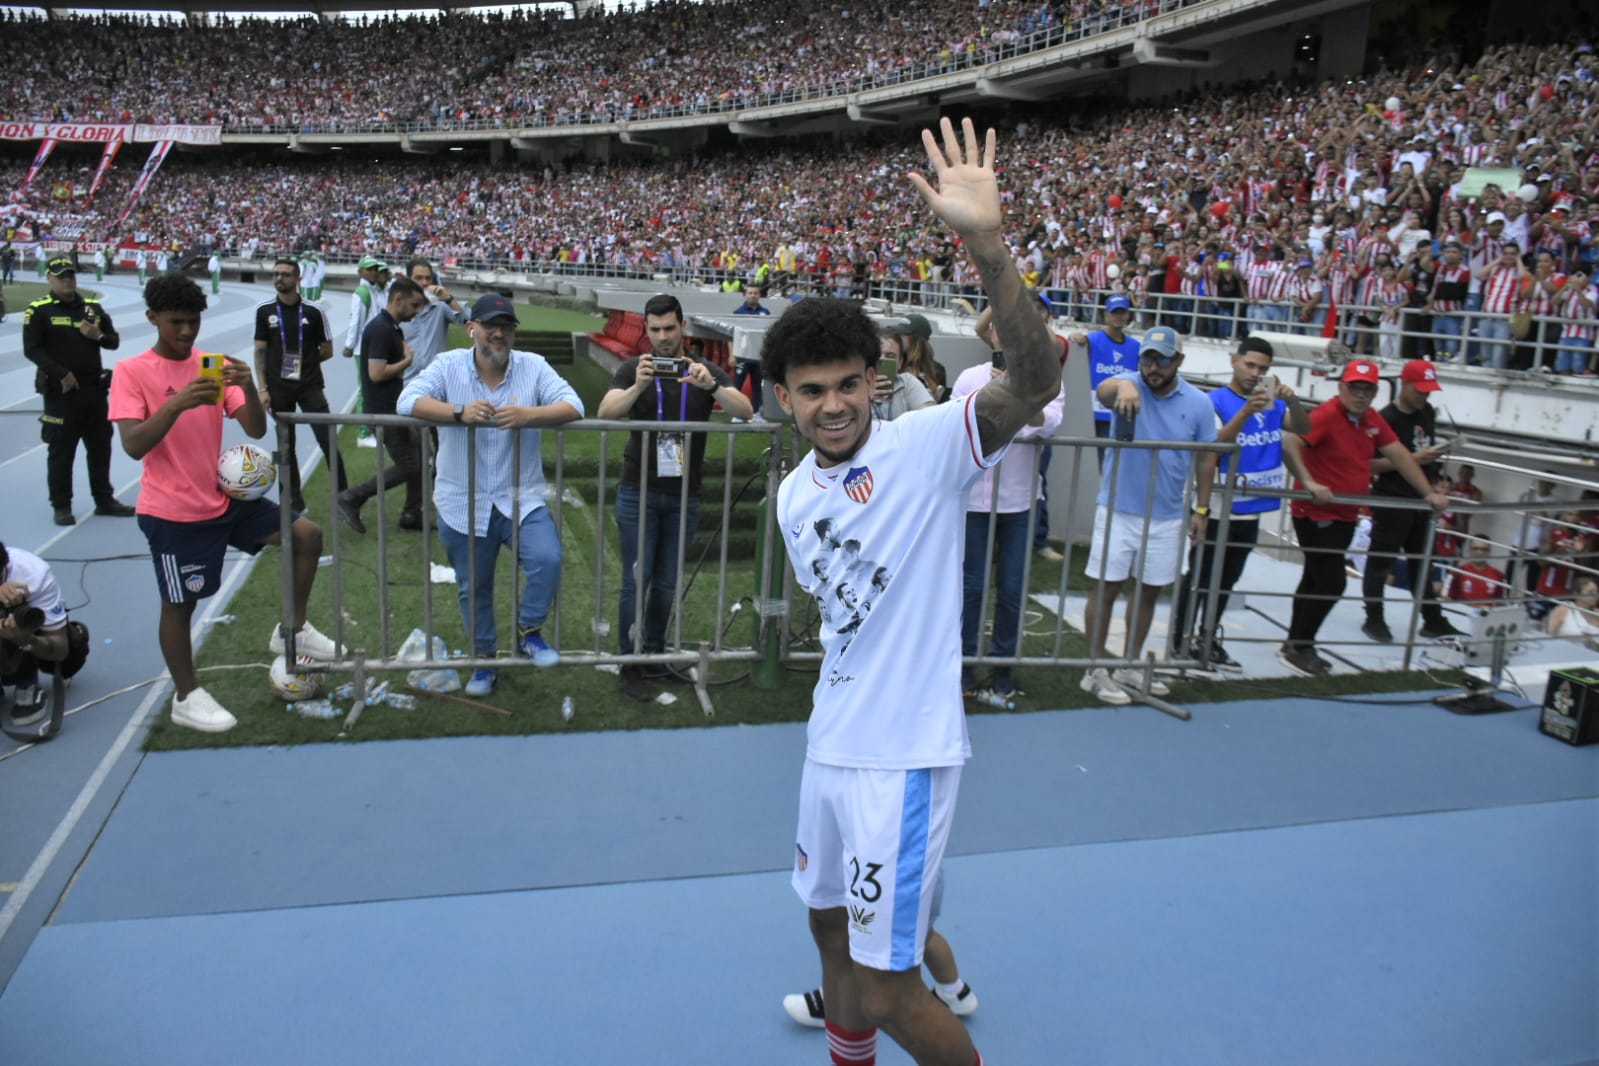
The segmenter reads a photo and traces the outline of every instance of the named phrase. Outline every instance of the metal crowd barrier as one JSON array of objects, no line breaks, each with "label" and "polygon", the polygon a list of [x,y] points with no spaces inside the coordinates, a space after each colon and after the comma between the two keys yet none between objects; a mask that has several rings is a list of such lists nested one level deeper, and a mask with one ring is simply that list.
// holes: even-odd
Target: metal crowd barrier
[{"label": "metal crowd barrier", "polygon": [[[558,531],[565,531],[569,509],[568,443],[580,436],[599,434],[593,513],[596,523],[590,634],[576,637],[562,631],[562,593],[558,585],[546,629],[565,666],[658,664],[688,670],[705,714],[714,713],[707,686],[713,663],[747,663],[757,687],[780,687],[788,665],[818,663],[823,655],[808,636],[810,605],[794,601],[794,576],[766,508],[775,502],[779,481],[802,453],[804,443],[786,425],[765,423],[582,421],[543,430],[542,455],[514,453],[510,485],[520,485],[523,462],[542,462],[549,469],[545,497]],[[676,575],[666,649],[646,655],[635,630],[631,656],[616,652],[610,622],[618,609],[615,586],[607,588],[606,561],[617,486],[613,448],[617,434],[641,434],[646,455],[658,433],[706,434],[705,473],[721,472],[721,523],[707,533],[719,541],[712,627],[702,632],[686,630],[682,608],[689,581],[688,478],[680,479]],[[277,413],[279,464],[296,461],[294,435],[297,425],[371,426],[379,437],[384,431],[416,432],[421,460],[423,565],[414,578],[422,583],[422,625],[429,651],[425,660],[398,660],[390,621],[389,502],[377,492],[375,532],[378,619],[375,628],[353,633],[346,614],[345,531],[337,517],[337,485],[327,478],[329,526],[323,541],[334,562],[329,576],[332,613],[330,637],[351,650],[345,659],[318,668],[354,672],[358,694],[368,672],[530,667],[530,659],[468,656],[438,659],[431,652],[438,627],[430,577],[435,515],[431,471],[435,451],[429,422],[394,415]],[[1092,645],[1081,655],[1066,655],[1069,582],[1084,546],[1077,538],[1066,537],[1060,577],[1053,589],[1034,589],[1032,546],[1038,518],[1036,506],[1027,516],[1017,654],[997,657],[981,650],[997,606],[993,569],[998,520],[991,513],[997,494],[990,502],[978,625],[979,654],[963,658],[966,667],[1121,668],[1143,671],[1146,687],[1157,662],[1163,672],[1209,671],[1212,666],[1209,641],[1166,647],[1158,661],[1155,648],[1139,656],[1101,656]],[[1236,444],[1136,441],[1056,435],[1016,442],[1003,464],[1026,463],[1036,484],[1047,445],[1058,450],[1057,458],[1070,463],[1064,511],[1078,516],[1093,512],[1087,492],[1098,485],[1086,464],[1101,463],[1109,477],[1107,542],[1116,524],[1151,512],[1156,480],[1142,487],[1142,498],[1126,513],[1116,511],[1115,476],[1130,451],[1179,452],[1188,457],[1180,515],[1190,516],[1195,481],[1192,465],[1204,457],[1237,455]],[[1183,565],[1194,556],[1186,525],[1181,535],[1178,579],[1155,595],[1187,589],[1185,618],[1170,620],[1170,634],[1211,633],[1217,627],[1222,566],[1213,564],[1207,585],[1196,588],[1199,567]],[[735,508],[758,483],[765,500],[748,502],[758,508],[755,568],[741,589],[730,574],[729,547]],[[1561,502],[1537,509],[1520,503],[1456,503],[1459,510],[1475,515],[1508,512],[1536,515],[1599,510],[1599,500]],[[1228,545],[1236,483],[1224,479],[1213,486],[1209,514],[1219,525],[1215,549],[1219,557]],[[293,555],[290,509],[282,508],[284,633],[292,632]],[[760,466],[737,491],[736,441],[751,434],[766,438]],[[1029,633],[1026,620],[1031,597],[1050,593],[1056,597],[1053,623],[1047,634]],[[749,603],[757,628],[752,646],[737,646],[725,640],[732,620]],[[485,490],[475,478],[478,434],[507,432],[487,427],[466,427],[469,502]],[[1335,499],[1354,506],[1431,510],[1425,501],[1354,495]],[[1404,669],[1412,668],[1422,601],[1413,598],[1403,631]],[[1294,591],[1250,586],[1240,582],[1229,594],[1279,602],[1293,599]],[[641,562],[635,575],[634,625],[642,628],[648,588]],[[1526,561],[1573,566],[1578,573],[1596,574],[1590,563],[1534,554]],[[510,587],[519,589],[519,525],[512,528]],[[1251,495],[1293,500],[1309,497],[1293,490],[1251,488]],[[1139,700],[1184,719],[1188,711],[1142,692]],[[1436,562],[1430,518],[1422,573],[1430,575]],[[641,513],[634,558],[644,559],[648,529]],[[1043,634],[1049,650],[1029,654],[1025,642]],[[475,621],[469,611],[463,623],[469,645],[476,647]],[[514,634],[519,594],[503,605]],[[375,453],[378,477],[390,463],[381,445]],[[1095,582],[1096,610],[1104,611],[1103,584]],[[1140,533],[1140,557],[1150,542],[1147,521]],[[468,570],[475,571],[475,541],[468,541]],[[359,701],[346,721],[349,728],[361,717]],[[642,504],[649,490],[642,476],[636,487]],[[1195,616],[1202,595],[1204,615]],[[1465,540],[1486,540],[1468,533]]]}]

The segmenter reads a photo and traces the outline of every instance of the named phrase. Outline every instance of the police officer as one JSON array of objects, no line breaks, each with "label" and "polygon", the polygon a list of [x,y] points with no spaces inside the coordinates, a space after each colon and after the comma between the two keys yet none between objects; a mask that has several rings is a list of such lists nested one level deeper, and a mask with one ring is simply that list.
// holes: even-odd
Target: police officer
[{"label": "police officer", "polygon": [[106,411],[111,372],[103,368],[100,349],[115,350],[121,342],[110,317],[95,299],[87,299],[78,294],[76,271],[69,255],[50,259],[46,268],[51,295],[32,302],[24,313],[24,355],[36,365],[35,388],[44,396],[41,437],[48,446],[48,488],[56,525],[74,525],[72,467],[80,439],[84,446],[97,515],[132,516],[135,509],[116,500],[109,476],[112,430]]}]

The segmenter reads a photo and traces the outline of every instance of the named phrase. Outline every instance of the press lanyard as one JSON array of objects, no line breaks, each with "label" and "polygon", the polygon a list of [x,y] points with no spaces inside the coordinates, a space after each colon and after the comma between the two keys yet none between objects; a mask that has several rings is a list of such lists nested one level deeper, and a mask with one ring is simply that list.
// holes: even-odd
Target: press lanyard
[{"label": "press lanyard", "polygon": [[[663,389],[661,381],[657,379],[654,383],[657,396],[657,421],[664,421]],[[678,420],[684,422],[688,421],[686,410],[688,391],[680,381],[680,416]]]},{"label": "press lanyard", "polygon": [[304,322],[303,303],[293,304],[297,325],[295,350],[291,351],[287,342],[285,324],[288,308],[279,303],[277,319],[280,336],[281,367],[280,375],[284,381],[299,381],[301,374]]},{"label": "press lanyard", "polygon": [[[280,336],[281,353],[287,354],[291,350],[288,345],[284,323],[287,309],[280,302],[279,306],[278,325]],[[294,308],[297,325],[296,337],[297,343],[294,351],[300,351],[303,344],[303,329],[305,321],[303,313],[303,305],[297,303]]]}]

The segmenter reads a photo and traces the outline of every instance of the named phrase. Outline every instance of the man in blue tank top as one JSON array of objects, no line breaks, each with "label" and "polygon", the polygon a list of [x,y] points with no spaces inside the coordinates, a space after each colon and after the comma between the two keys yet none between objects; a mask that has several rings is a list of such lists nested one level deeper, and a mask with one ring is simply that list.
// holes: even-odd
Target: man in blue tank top
[{"label": "man in blue tank top", "polygon": [[1103,381],[1122,374],[1135,372],[1139,369],[1138,355],[1140,346],[1138,340],[1127,335],[1125,331],[1131,317],[1131,305],[1126,295],[1114,294],[1106,300],[1104,328],[1087,334],[1080,332],[1069,335],[1067,339],[1072,345],[1086,345],[1088,349],[1096,437],[1109,438],[1113,412],[1098,399],[1098,388]]},{"label": "man in blue tank top", "polygon": [[[1283,429],[1303,434],[1309,430],[1309,417],[1290,387],[1267,380],[1275,355],[1269,343],[1258,337],[1246,337],[1231,360],[1233,377],[1227,386],[1213,390],[1208,397],[1218,416],[1217,442],[1238,441],[1237,478],[1219,576],[1214,624],[1208,630],[1205,621],[1221,529],[1220,517],[1208,513],[1212,491],[1219,481],[1233,480],[1232,457],[1221,458],[1219,478],[1203,474],[1196,489],[1196,511],[1206,516],[1205,540],[1192,548],[1188,579],[1179,583],[1171,624],[1174,654],[1204,659],[1207,640],[1210,665],[1227,670],[1239,670],[1241,666],[1226,653],[1220,638],[1220,619],[1227,606],[1229,594],[1245,568],[1249,554],[1257,543],[1261,515],[1278,510],[1282,504],[1277,497],[1248,495],[1247,488],[1287,488],[1282,455]],[[1218,464],[1212,454],[1201,459],[1213,470]]]}]

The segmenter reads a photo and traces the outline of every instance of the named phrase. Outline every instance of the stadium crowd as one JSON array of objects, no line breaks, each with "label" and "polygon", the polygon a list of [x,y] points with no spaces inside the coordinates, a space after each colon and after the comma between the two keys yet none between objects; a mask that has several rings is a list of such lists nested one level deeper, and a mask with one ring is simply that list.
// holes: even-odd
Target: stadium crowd
[{"label": "stadium crowd", "polygon": [[[1091,318],[1097,294],[1122,289],[1151,322],[1157,313],[1181,332],[1230,336],[1253,322],[1319,333],[1329,305],[1349,310],[1356,343],[1390,352],[1400,331],[1440,334],[1404,354],[1456,355],[1462,314],[1533,315],[1552,370],[1557,347],[1572,342],[1559,370],[1587,371],[1593,345],[1592,271],[1599,258],[1599,77],[1588,45],[1497,46],[1470,63],[1450,54],[1359,82],[1263,83],[1143,107],[1020,114],[1009,134],[1025,176],[1005,185],[1024,274],[1078,318]],[[900,175],[918,164],[919,149],[897,136],[870,133],[843,145],[746,147],[661,162],[569,162],[559,167],[464,165],[460,159],[257,161],[219,154],[170,159],[121,230],[112,229],[136,157],[113,169],[92,210],[43,199],[48,179],[34,184],[61,236],[124,243],[132,236],[166,245],[262,249],[315,247],[332,256],[424,254],[508,265],[674,270],[711,277],[756,275],[804,290],[862,294],[875,278],[909,301],[936,303],[970,282],[962,257],[929,232]],[[1500,366],[1521,359],[1497,328],[1470,356]],[[1507,168],[1516,174],[1476,192],[1459,184],[1467,167]],[[666,18],[675,8],[659,4],[646,17]]]},{"label": "stadium crowd", "polygon": [[[862,0],[850,5],[764,0],[696,4],[668,0],[634,11],[591,14],[578,20],[523,11],[332,21],[219,17],[206,25],[121,15],[75,18],[66,34],[57,21],[10,16],[1,22],[22,60],[0,93],[0,116],[13,119],[222,124],[232,128],[353,128],[391,123],[436,128],[465,125],[506,127],[579,124],[749,107],[776,93],[825,95],[982,64],[1021,48],[1029,38],[1037,48],[1184,6],[1193,0],[990,0],[954,6],[931,0]],[[201,55],[228,56],[224,64],[180,58]]]}]

